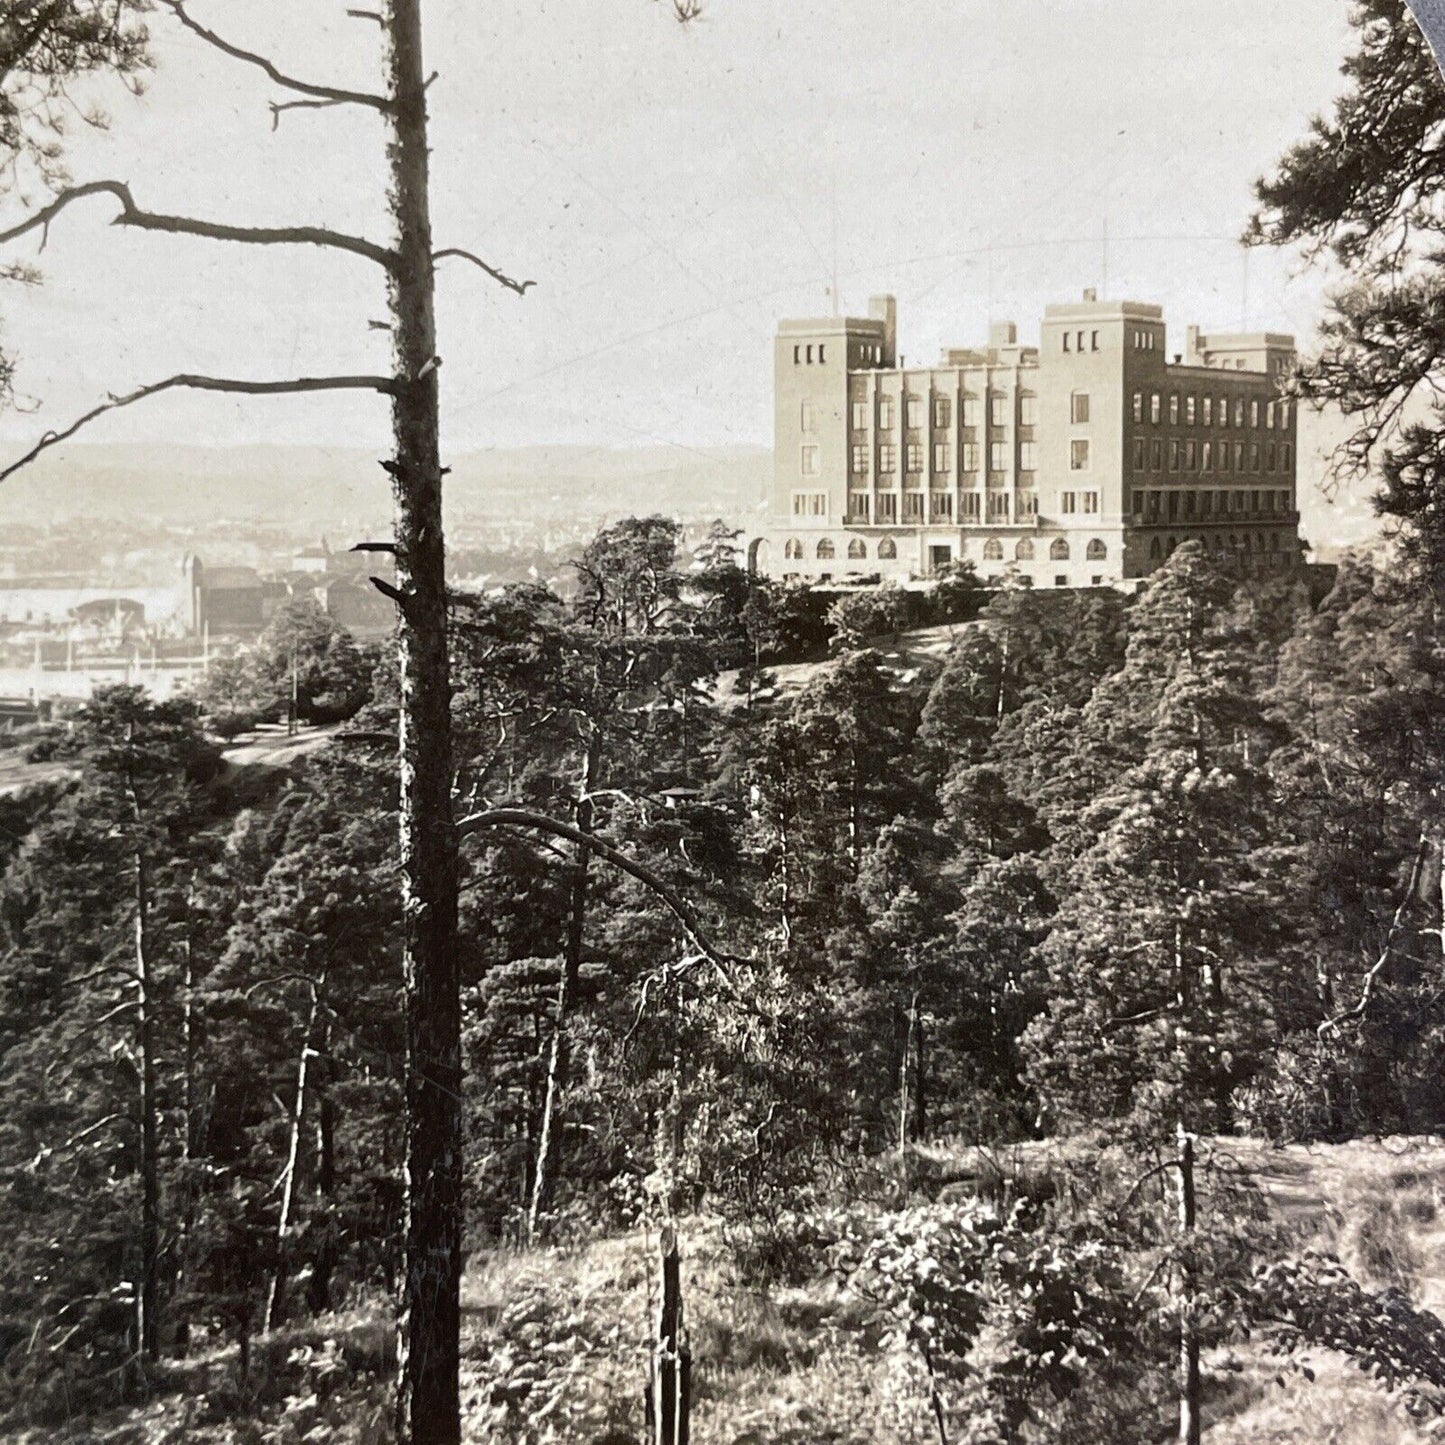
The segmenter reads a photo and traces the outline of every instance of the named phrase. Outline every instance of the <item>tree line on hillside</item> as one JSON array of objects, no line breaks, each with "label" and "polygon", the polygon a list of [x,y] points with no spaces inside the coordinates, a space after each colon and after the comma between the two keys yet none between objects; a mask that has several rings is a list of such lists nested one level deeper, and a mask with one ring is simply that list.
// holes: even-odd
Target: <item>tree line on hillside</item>
[{"label": "tree line on hillside", "polygon": [[[995,591],[931,675],[896,672],[835,615],[836,654],[793,696],[779,696],[758,657],[792,600],[742,574],[722,550],[700,571],[680,569],[675,525],[653,517],[608,527],[585,550],[571,601],[535,584],[452,598],[451,640],[462,874],[467,1230],[473,1245],[574,1240],[702,1210],[731,1222],[747,1267],[781,1278],[826,1254],[855,1282],[879,1274],[920,1228],[1008,1300],[1059,1301],[1001,1270],[1023,1244],[1032,1269],[1116,1283],[1048,1324],[1060,1337],[1125,1356],[1121,1293],[1154,1258],[1131,1389],[1156,1376],[1187,1300],[1202,1344],[1236,1327],[1259,1250],[1229,1171],[1200,1166],[1185,1293],[1174,1201],[1178,1143],[1251,1130],[1290,1140],[1430,1129],[1441,1117],[1440,842],[1432,794],[1442,761],[1440,643],[1418,573],[1351,561],[1318,607],[1300,581],[1245,581],[1189,543],[1139,593]],[[264,796],[236,787],[192,702],[155,703],[128,687],[101,692],[75,723],[79,781],[11,806],[0,890],[0,1212],[13,1226],[0,1270],[0,1345],[6,1406],[41,1421],[137,1394],[206,1341],[235,1344],[242,1374],[256,1336],[382,1292],[399,1266],[402,1059],[397,894],[382,881],[396,870],[395,669],[383,660],[342,736]],[[929,1195],[932,1141],[989,1145],[1096,1130],[1128,1148],[1111,1189],[1127,1224],[1089,1207],[1065,1230],[1018,1179],[994,1184],[1028,1208],[826,1223],[840,1178],[894,1206]],[[927,1277],[912,1314],[934,1330],[926,1390],[945,1420],[979,1407],[962,1362],[984,1321],[963,1298],[931,1302]],[[1027,1362],[989,1376],[987,1405],[1008,1440],[1085,1378],[1019,1343]],[[1014,1322],[1016,1344],[1043,1327],[1031,1314]]]}]

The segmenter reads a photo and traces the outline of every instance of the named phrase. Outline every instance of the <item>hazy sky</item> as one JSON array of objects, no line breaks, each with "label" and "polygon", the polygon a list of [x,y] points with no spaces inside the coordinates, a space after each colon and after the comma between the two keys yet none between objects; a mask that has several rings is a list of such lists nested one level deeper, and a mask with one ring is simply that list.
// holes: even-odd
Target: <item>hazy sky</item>
[{"label": "hazy sky", "polygon": [[[1335,95],[1348,38],[1345,0],[794,0],[708,0],[704,20],[684,28],[655,0],[428,0],[428,56],[434,68],[434,213],[438,243],[467,246],[539,285],[521,300],[466,266],[448,262],[439,290],[445,441],[451,450],[547,443],[707,445],[771,441],[771,335],[779,315],[826,314],[835,263],[844,310],[858,313],[877,290],[899,295],[901,350],[920,361],[981,336],[989,318],[1013,318],[1032,340],[1043,305],[1104,281],[1103,226],[1109,227],[1107,293],[1164,303],[1176,348],[1188,323],[1235,328],[1247,301],[1249,325],[1309,333],[1319,308],[1319,281],[1284,256],[1238,249],[1253,181]],[[0,437],[20,441],[117,391],[184,369],[257,377],[385,368],[385,339],[366,327],[381,312],[382,286],[370,263],[310,251],[244,248],[111,229],[105,200],[75,207],[52,227],[41,292],[0,291],[5,343],[22,356],[21,387],[45,403],[40,417],[0,417]],[[157,70],[143,100],[113,96],[111,132],[74,137],[74,176],[129,180],[141,206],[245,222],[322,222],[385,237],[381,124],[365,112],[294,112],[273,135],[266,101],[285,96],[155,15]],[[172,397],[105,420],[86,439],[382,443],[387,420],[381,399]],[[310,78],[363,86],[377,65],[376,27],[344,16],[347,0],[191,0],[198,17]]]}]

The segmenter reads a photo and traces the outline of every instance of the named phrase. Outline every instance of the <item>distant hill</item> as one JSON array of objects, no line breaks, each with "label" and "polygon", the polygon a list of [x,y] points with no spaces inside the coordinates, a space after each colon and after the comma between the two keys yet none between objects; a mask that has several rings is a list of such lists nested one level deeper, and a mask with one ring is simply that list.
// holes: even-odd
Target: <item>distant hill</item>
[{"label": "distant hill", "polygon": [[[231,448],[121,444],[59,447],[0,487],[0,523],[123,518],[179,527],[218,522],[291,522],[317,532],[344,524],[385,525],[390,516],[390,493],[374,452],[360,448],[259,446]],[[771,481],[773,456],[767,447],[688,448],[659,446],[629,449],[552,446],[516,450],[476,452],[454,458],[447,488],[450,524],[602,518],[659,512],[689,520],[721,516],[739,526],[754,520]],[[1299,496],[1304,533],[1324,561],[1348,547],[1368,544],[1379,535],[1367,488],[1345,489],[1329,500],[1321,489],[1328,451],[1344,432],[1340,422],[1301,411]]]},{"label": "distant hill", "polygon": [[[220,521],[297,522],[316,528],[348,521],[379,523],[390,517],[390,493],[375,452],[358,448],[261,446],[232,448],[119,444],[58,447],[0,488],[0,521],[40,523],[77,518],[143,518],[159,525],[190,525]],[[501,520],[662,512],[687,518],[723,516],[740,521],[753,515],[772,470],[771,451],[765,447],[615,449],[560,446],[470,453],[450,459],[448,502],[453,521]]]}]

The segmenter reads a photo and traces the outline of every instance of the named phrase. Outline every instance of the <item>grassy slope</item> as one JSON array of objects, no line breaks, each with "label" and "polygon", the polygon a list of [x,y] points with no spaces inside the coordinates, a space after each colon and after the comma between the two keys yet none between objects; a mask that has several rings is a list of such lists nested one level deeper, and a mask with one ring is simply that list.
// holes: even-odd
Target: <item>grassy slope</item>
[{"label": "grassy slope", "polygon": [[[474,1260],[464,1291],[464,1393],[470,1442],[562,1441],[585,1445],[626,1445],[637,1433],[653,1310],[654,1238],[641,1231],[575,1249],[492,1252]],[[822,1287],[752,1291],[733,1282],[726,1241],[714,1225],[692,1220],[684,1230],[684,1300],[696,1363],[694,1445],[893,1445],[935,1438],[916,1401],[897,1393],[887,1366],[846,1323],[847,1305]],[[373,1445],[384,1438],[390,1323],[380,1309],[311,1323],[261,1344],[249,1397],[236,1394],[228,1351],[177,1368],[172,1383],[185,1394],[88,1422],[78,1433],[43,1431],[1,1438],[13,1442],[70,1439],[131,1445],[322,1441],[329,1445]],[[1405,1140],[1277,1149],[1233,1139],[1224,1146],[1258,1177],[1277,1215],[1294,1225],[1302,1244],[1337,1252],[1363,1282],[1403,1285],[1420,1305],[1445,1313],[1445,1141]],[[1210,1445],[1406,1445],[1440,1439],[1342,1359],[1312,1353],[1313,1384],[1249,1344],[1210,1359],[1206,1438]],[[237,1418],[258,1401],[274,1425],[257,1432]],[[1138,1444],[1161,1437],[1140,1425]]]}]

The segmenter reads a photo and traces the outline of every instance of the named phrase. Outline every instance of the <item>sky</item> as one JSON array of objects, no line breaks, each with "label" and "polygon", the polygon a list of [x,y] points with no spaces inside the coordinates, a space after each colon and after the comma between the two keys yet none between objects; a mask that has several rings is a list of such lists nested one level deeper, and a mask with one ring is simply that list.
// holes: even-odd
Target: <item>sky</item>
[{"label": "sky", "polygon": [[[1045,305],[1090,287],[1164,305],[1176,350],[1187,324],[1294,331],[1306,346],[1321,308],[1323,279],[1289,254],[1240,250],[1254,182],[1342,88],[1338,67],[1350,44],[1345,0],[816,0],[707,0],[703,18],[683,27],[660,0],[428,0],[425,14],[433,116],[433,215],[437,244],[467,247],[537,286],[519,299],[464,263],[446,262],[438,283],[444,444],[454,452],[548,444],[697,448],[771,442],[771,337],[780,316],[829,314],[835,273],[841,310],[858,315],[878,291],[898,295],[901,351],[920,361],[983,338],[990,319],[1014,319],[1029,342]],[[234,246],[112,229],[110,202],[75,205],[51,226],[41,289],[0,289],[0,341],[20,357],[19,385],[41,411],[0,416],[0,440],[16,444],[115,393],[184,369],[255,378],[386,369],[382,281],[368,261],[310,250]],[[370,112],[335,110],[288,112],[273,133],[268,101],[287,97],[258,73],[217,55],[162,13],[152,19],[157,67],[142,99],[101,86],[111,128],[70,138],[74,179],[125,179],[142,207],[246,224],[322,223],[386,239],[384,131]],[[106,418],[84,435],[90,441],[383,445],[385,401],[369,395],[267,399],[169,395]],[[191,0],[196,17],[305,78],[364,89],[379,72],[376,25],[345,16],[348,0]]]}]

